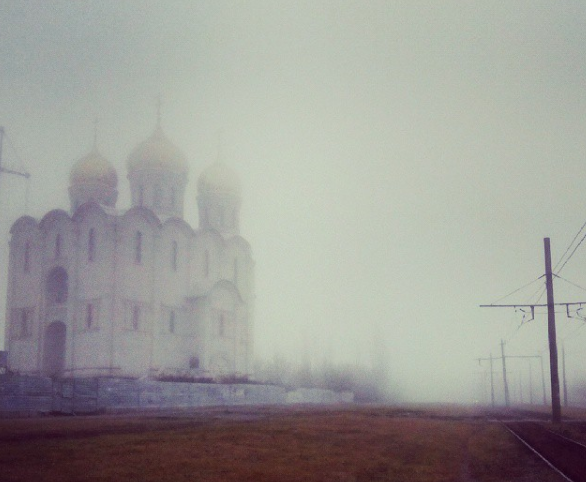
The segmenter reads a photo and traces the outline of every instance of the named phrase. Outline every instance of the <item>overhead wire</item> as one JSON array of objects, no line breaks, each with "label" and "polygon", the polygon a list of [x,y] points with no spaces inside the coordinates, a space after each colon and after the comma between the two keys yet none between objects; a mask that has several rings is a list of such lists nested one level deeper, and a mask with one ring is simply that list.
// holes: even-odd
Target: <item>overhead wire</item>
[{"label": "overhead wire", "polygon": [[556,264],[553,270],[555,272],[562,261],[574,243],[586,226],[586,222],[585,222],[580,229],[576,234],[569,245],[568,246],[565,251]]},{"label": "overhead wire", "polygon": [[527,287],[536,282],[540,279],[544,277],[544,275],[542,275],[537,278],[526,284],[520,287],[500,298],[491,303],[491,304],[495,304],[504,299],[522,290]]},{"label": "overhead wire", "polygon": [[560,276],[556,274],[554,274],[555,277],[560,279],[574,286],[575,287],[580,289],[586,292],[586,288],[583,287],[571,281]]},{"label": "overhead wire", "polygon": [[19,168],[24,169],[22,170],[27,171],[26,166],[26,165],[20,156],[13,143],[12,142],[11,137],[7,134],[5,132],[4,136],[6,139],[12,152],[13,152],[16,158],[19,162],[20,164]]},{"label": "overhead wire", "polygon": [[556,272],[556,274],[559,274],[565,266],[570,260],[573,256],[578,248],[586,238],[586,234],[585,233],[578,244],[577,244],[572,252],[565,261],[562,265]]},{"label": "overhead wire", "polygon": [[[546,287],[545,282],[530,296],[529,301],[535,300],[533,303],[538,304],[546,289]],[[538,294],[540,295],[536,298],[535,298]]]},{"label": "overhead wire", "polygon": [[[566,256],[574,244],[586,227],[586,221],[584,223],[574,237],[556,264],[552,271],[555,276],[580,289],[586,291],[586,289],[558,275],[574,255],[586,238],[585,233],[566,259]],[[546,291],[546,285],[544,282],[529,298],[529,304],[539,304],[539,303]],[[504,299],[518,292],[534,283],[546,275],[541,275],[536,279],[498,299],[491,304],[495,304]],[[515,327],[513,332],[504,338],[506,344],[509,342],[520,332],[520,328],[526,323],[524,319]],[[586,320],[582,320],[583,322],[578,328],[569,334],[561,341],[574,334],[586,325]],[[539,315],[544,314],[534,310],[532,315]],[[540,353],[548,349],[548,346],[540,351]],[[532,303],[530,301],[537,296],[536,300]],[[558,311],[555,313],[567,313]]]}]

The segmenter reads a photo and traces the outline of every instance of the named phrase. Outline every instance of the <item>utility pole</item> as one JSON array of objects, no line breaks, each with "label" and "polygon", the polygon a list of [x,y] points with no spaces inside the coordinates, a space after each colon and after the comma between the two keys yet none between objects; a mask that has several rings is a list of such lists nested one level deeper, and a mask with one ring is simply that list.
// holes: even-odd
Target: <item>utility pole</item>
[{"label": "utility pole", "polygon": [[[480,307],[501,308],[530,308],[533,321],[535,314],[535,308],[540,307],[547,307],[548,317],[548,337],[550,357],[551,401],[552,409],[552,423],[561,423],[561,414],[560,391],[557,348],[555,318],[555,306],[565,306],[569,317],[569,306],[577,306],[581,307],[586,305],[586,301],[581,301],[554,303],[553,276],[551,265],[551,257],[550,238],[544,238],[544,249],[545,267],[546,271],[544,275],[539,278],[545,277],[546,281],[547,304],[498,304],[480,305]],[[505,375],[504,362],[504,354],[503,341],[501,341],[501,348],[503,352],[503,372]],[[544,404],[546,404],[545,389],[544,385]],[[543,373],[543,362],[542,365],[542,381],[544,380]]]},{"label": "utility pole", "polygon": [[[503,379],[505,387],[505,402],[506,404],[509,397],[508,383],[507,379],[506,360],[508,358],[512,358],[525,359],[529,361],[529,395],[530,403],[533,403],[532,366],[531,363],[532,359],[540,359],[543,396],[543,402],[546,406],[546,395],[545,378],[543,364],[543,357],[540,355],[504,355],[504,346],[505,342],[501,339],[501,347],[502,355],[501,360],[503,360]],[[492,406],[495,407],[494,388],[494,383],[492,367],[495,359],[491,353],[489,358],[478,358],[479,365],[483,361],[490,361],[491,371],[491,384]],[[521,400],[522,398],[522,383],[520,379],[519,386],[520,386]],[[500,358],[496,358],[497,361]]]},{"label": "utility pole", "polygon": [[539,354],[541,370],[542,385],[543,401],[543,405],[546,406],[547,404],[546,392],[545,377],[544,371],[543,356]]},{"label": "utility pole", "polygon": [[494,359],[492,353],[491,353],[489,358],[479,358],[478,361],[480,365],[481,361],[488,360],[490,361],[490,371],[491,391],[491,405],[494,409],[495,405],[495,400],[494,383],[493,362]]},{"label": "utility pole", "polygon": [[552,422],[557,424],[561,423],[561,413],[558,360],[556,334],[555,315],[555,308],[553,286],[553,280],[551,264],[551,257],[550,238],[544,238],[545,271],[548,315],[548,334],[550,357],[550,368],[552,407]]},{"label": "utility pole", "polygon": [[[507,355],[506,358],[510,358],[525,359],[529,360],[530,364],[529,365],[529,378],[530,400],[532,400],[532,369],[531,360],[539,358],[542,362],[542,357],[539,355]],[[542,382],[544,397],[545,402],[545,380],[543,370],[543,364],[542,366]],[[521,382],[520,385],[521,387]]]},{"label": "utility pole", "polygon": [[501,346],[502,362],[503,376],[504,390],[505,404],[508,408],[510,404],[509,394],[509,390],[507,382],[506,365],[506,361],[504,349],[505,342],[501,338]]},{"label": "utility pole", "polygon": [[562,342],[562,367],[563,387],[564,403],[564,407],[568,407],[568,396],[566,378],[566,365],[565,350],[565,346]]},{"label": "utility pole", "polygon": [[519,373],[519,386],[520,400],[520,404],[522,404],[524,403],[523,394],[522,375],[520,370]]},{"label": "utility pole", "polygon": [[532,366],[530,361],[529,363],[529,404],[532,405],[533,405],[533,393],[532,374]]},{"label": "utility pole", "polygon": [[492,406],[493,409],[494,407],[494,374],[492,370],[492,351],[490,354],[490,402]]}]

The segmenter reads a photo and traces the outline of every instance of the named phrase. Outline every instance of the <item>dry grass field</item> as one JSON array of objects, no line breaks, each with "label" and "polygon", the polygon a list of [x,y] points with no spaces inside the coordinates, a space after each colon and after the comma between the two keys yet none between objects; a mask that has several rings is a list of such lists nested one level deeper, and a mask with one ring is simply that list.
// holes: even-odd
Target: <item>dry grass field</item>
[{"label": "dry grass field", "polygon": [[472,410],[455,407],[426,408],[346,407],[335,408],[251,408],[209,409],[198,412],[134,416],[110,416],[0,420],[0,480],[7,481],[290,481],[406,481],[412,482],[471,481],[553,481],[560,480],[498,424],[487,422]]}]

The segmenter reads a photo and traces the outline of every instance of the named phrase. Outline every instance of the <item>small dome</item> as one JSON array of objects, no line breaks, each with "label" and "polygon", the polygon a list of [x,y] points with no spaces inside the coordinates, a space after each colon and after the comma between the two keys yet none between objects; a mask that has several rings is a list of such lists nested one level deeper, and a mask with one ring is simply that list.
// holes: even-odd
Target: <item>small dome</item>
[{"label": "small dome", "polygon": [[99,183],[116,190],[118,179],[116,171],[112,164],[100,154],[95,147],[90,153],[76,162],[70,173],[70,184],[75,185],[89,183]]},{"label": "small dome", "polygon": [[210,194],[233,195],[240,196],[241,187],[239,179],[235,172],[230,169],[223,162],[216,162],[205,169],[200,176],[198,180],[198,194]]},{"label": "small dome", "polygon": [[165,169],[185,173],[189,170],[185,156],[164,134],[159,124],[153,133],[149,138],[138,145],[130,154],[127,161],[128,171],[139,169]]}]

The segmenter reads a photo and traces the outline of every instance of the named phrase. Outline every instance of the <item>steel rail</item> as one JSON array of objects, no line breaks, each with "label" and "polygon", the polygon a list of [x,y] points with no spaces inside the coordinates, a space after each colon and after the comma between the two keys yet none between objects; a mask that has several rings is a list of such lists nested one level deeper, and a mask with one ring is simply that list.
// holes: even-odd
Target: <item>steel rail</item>
[{"label": "steel rail", "polygon": [[586,449],[586,444],[581,443],[574,440],[570,438],[558,433],[544,427],[543,428],[544,430],[556,436],[566,440],[570,442],[580,446]]},{"label": "steel rail", "polygon": [[[553,462],[548,459],[520,435],[507,425],[507,423],[501,422],[504,427],[514,436],[520,441],[536,455],[542,460],[552,469],[566,480],[569,482],[577,482],[565,474],[562,470],[555,466]],[[543,427],[544,430],[551,434],[586,449],[586,445],[580,443],[574,440],[556,433],[550,430]]]}]

